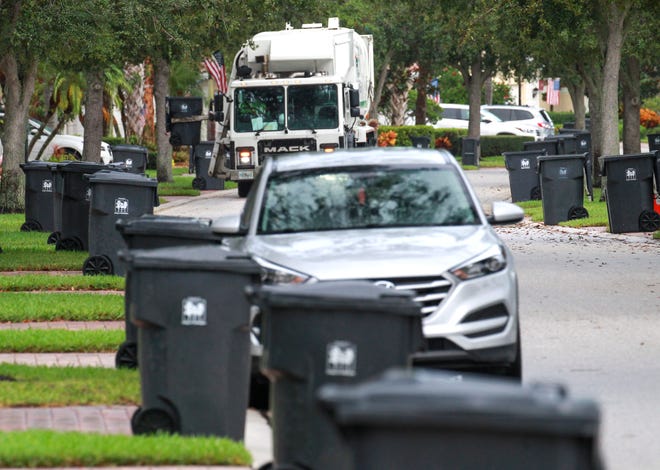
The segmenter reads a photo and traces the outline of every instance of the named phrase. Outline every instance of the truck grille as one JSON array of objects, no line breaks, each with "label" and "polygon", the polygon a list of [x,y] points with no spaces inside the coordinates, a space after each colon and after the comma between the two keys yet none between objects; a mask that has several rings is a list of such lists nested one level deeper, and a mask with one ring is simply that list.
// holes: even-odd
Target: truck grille
[{"label": "truck grille", "polygon": [[415,292],[414,300],[422,305],[421,309],[423,316],[427,316],[434,312],[447,296],[453,285],[451,281],[443,277],[426,277],[422,278],[400,278],[384,280],[371,280],[375,284],[398,290],[406,290]]},{"label": "truck grille", "polygon": [[267,155],[272,155],[310,151],[312,152],[317,151],[317,143],[315,139],[309,138],[296,138],[292,139],[280,139],[262,140],[258,142],[258,156],[260,164]]}]

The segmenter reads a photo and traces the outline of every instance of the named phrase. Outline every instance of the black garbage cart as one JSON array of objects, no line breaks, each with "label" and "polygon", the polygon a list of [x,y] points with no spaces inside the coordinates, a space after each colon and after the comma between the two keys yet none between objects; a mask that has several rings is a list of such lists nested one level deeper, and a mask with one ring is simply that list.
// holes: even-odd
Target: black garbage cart
[{"label": "black garbage cart", "polygon": [[270,409],[272,425],[274,468],[313,468],[318,470],[348,468],[350,460],[348,449],[328,418],[317,405],[316,392],[321,385],[328,383],[354,383],[376,375],[390,367],[407,367],[411,362],[410,356],[422,346],[421,313],[419,304],[413,301],[411,292],[392,291],[365,281],[355,282],[326,282],[302,285],[263,286],[248,294],[249,299],[259,306],[262,314],[262,328],[263,354],[261,364],[262,372],[271,380]]},{"label": "black garbage cart", "polygon": [[660,215],[654,211],[654,193],[653,186],[655,159],[655,153],[647,153],[643,154],[635,154],[606,156],[602,157],[602,175],[607,177],[606,200],[607,204],[610,232],[615,233],[636,232],[641,231],[648,232],[660,229]]},{"label": "black garbage cart", "polygon": [[549,155],[537,157],[538,163],[537,170],[540,176],[540,180],[544,221],[548,225],[555,225],[562,221],[589,217],[588,210],[584,207],[585,187],[585,175],[586,177],[588,194],[592,197],[592,188],[590,174],[585,171],[586,163],[586,154],[573,154],[569,155]]},{"label": "black garbage cart", "polygon": [[440,468],[450,470],[546,470],[569,469],[599,470],[603,468],[598,442],[600,414],[598,405],[591,399],[571,399],[564,387],[554,384],[536,384],[521,386],[501,378],[425,370],[390,370],[378,378],[355,385],[326,384],[319,391],[319,400],[349,443],[353,457],[352,465],[341,468],[360,469],[423,469]]},{"label": "black garbage cart", "polygon": [[135,218],[145,214],[153,214],[153,208],[158,206],[157,180],[139,174],[102,170],[84,177],[89,181],[91,192],[88,236],[89,242],[89,256],[83,264],[82,271],[85,275],[107,274],[124,275],[125,271],[123,264],[119,262],[117,251],[127,248],[124,239],[116,228],[116,221]]},{"label": "black garbage cart", "polygon": [[149,434],[161,431],[191,435],[211,435],[243,440],[248,401],[250,365],[250,306],[243,292],[247,286],[259,281],[259,266],[249,258],[216,245],[199,245],[146,250],[127,250],[119,254],[127,264],[131,294],[128,306],[130,319],[138,328],[138,357],[141,386],[141,404],[132,417],[131,426],[134,434]]}]

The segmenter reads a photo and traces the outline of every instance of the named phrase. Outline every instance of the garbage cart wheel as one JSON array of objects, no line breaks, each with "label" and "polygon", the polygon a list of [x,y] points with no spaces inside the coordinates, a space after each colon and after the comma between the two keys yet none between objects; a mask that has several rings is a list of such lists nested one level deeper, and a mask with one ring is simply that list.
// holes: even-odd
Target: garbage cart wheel
[{"label": "garbage cart wheel", "polygon": [[531,191],[530,196],[532,200],[540,200],[542,199],[540,187],[536,186],[534,187],[533,187]]},{"label": "garbage cart wheel", "polygon": [[166,410],[155,408],[144,409],[138,408],[131,418],[131,427],[134,435],[154,434],[158,432],[175,433],[179,431],[178,426],[174,418]]},{"label": "garbage cart wheel", "polygon": [[119,347],[115,359],[115,365],[117,369],[125,368],[129,369],[133,369],[137,368],[138,363],[137,354],[137,344],[134,342],[124,341]]},{"label": "garbage cart wheel", "polygon": [[641,231],[646,232],[652,232],[660,229],[660,214],[653,211],[643,210],[639,217],[639,226]]},{"label": "garbage cart wheel", "polygon": [[197,177],[193,179],[192,184],[193,189],[201,190],[205,190],[207,185],[206,186],[206,182],[205,178]]},{"label": "garbage cart wheel", "polygon": [[569,209],[568,216],[568,220],[571,220],[585,218],[589,217],[588,211],[584,207],[578,206],[574,206]]},{"label": "garbage cart wheel", "polygon": [[58,232],[53,232],[48,236],[47,240],[47,244],[56,244],[60,238],[60,233]]},{"label": "garbage cart wheel", "polygon": [[37,221],[32,219],[28,219],[25,223],[24,222],[20,228],[20,231],[25,232],[36,231],[40,231],[43,229],[42,228],[41,224]]},{"label": "garbage cart wheel", "polygon": [[57,240],[56,245],[56,252],[61,250],[66,251],[83,251],[83,245],[81,241],[75,237],[70,238],[61,238]]},{"label": "garbage cart wheel", "polygon": [[92,256],[87,258],[83,265],[82,271],[84,275],[109,275],[113,274],[113,266],[111,260],[107,256],[103,255],[96,256]]}]

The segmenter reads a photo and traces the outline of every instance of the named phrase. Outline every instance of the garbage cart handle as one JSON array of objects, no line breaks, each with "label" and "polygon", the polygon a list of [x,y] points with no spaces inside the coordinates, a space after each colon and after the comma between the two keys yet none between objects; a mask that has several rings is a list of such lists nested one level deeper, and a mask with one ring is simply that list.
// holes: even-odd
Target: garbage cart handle
[{"label": "garbage cart handle", "polygon": [[592,163],[588,152],[584,152],[584,165],[586,178],[587,190],[590,202],[593,202],[593,194],[592,171]]}]

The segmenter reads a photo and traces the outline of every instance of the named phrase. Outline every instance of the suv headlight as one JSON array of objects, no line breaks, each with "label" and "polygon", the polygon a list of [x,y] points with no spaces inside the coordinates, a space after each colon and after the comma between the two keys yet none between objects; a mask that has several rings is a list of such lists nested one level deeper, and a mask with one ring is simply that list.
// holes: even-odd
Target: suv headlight
[{"label": "suv headlight", "polygon": [[481,255],[456,268],[449,271],[460,280],[468,280],[487,275],[501,271],[506,267],[507,263],[504,248],[498,245],[488,250]]},{"label": "suv headlight", "polygon": [[307,275],[275,264],[260,258],[254,256],[254,260],[261,266],[261,280],[263,284],[299,284],[311,281],[315,281],[316,280]]}]

